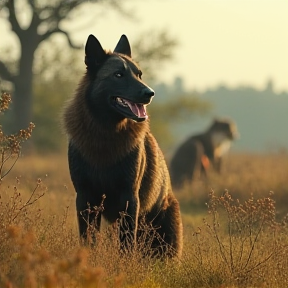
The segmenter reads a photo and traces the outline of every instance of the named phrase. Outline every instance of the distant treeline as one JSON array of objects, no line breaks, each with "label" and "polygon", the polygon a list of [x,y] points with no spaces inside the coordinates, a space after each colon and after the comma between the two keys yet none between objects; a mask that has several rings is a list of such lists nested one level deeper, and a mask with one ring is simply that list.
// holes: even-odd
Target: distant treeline
[{"label": "distant treeline", "polygon": [[188,123],[175,124],[172,130],[175,138],[174,148],[184,139],[190,135],[206,129],[214,117],[221,116],[229,117],[235,120],[238,126],[241,135],[240,139],[236,141],[233,147],[233,151],[243,151],[260,152],[284,150],[288,150],[288,93],[284,91],[280,93],[275,92],[273,85],[273,81],[269,80],[265,88],[261,90],[252,87],[244,86],[240,86],[236,88],[231,88],[221,85],[212,89],[208,89],[204,92],[200,93],[196,91],[186,91],[183,87],[183,82],[181,78],[175,78],[174,84],[170,86],[163,84],[155,85],[156,95],[155,100],[160,102],[169,100],[180,95],[197,95],[203,100],[210,102],[212,106],[211,112],[203,116],[197,116],[195,120]]}]

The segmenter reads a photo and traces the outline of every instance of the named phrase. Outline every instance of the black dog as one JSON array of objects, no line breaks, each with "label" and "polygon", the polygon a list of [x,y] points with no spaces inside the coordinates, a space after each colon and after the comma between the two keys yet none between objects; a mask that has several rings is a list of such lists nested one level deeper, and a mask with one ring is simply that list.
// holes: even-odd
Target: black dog
[{"label": "black dog", "polygon": [[[87,41],[85,49],[86,54],[85,61],[87,71],[79,85],[75,95],[65,109],[64,116],[64,124],[69,140],[69,149],[68,153],[70,173],[77,195],[76,202],[80,235],[85,239],[87,235],[87,227],[94,222],[96,229],[100,229],[101,217],[96,217],[91,214],[85,216],[88,202],[91,208],[100,204],[105,193],[104,208],[101,215],[111,223],[115,223],[123,210],[129,215],[125,218],[126,228],[120,227],[121,234],[120,240],[122,244],[136,245],[139,232],[139,223],[143,222],[155,228],[158,235],[162,240],[153,233],[152,247],[156,252],[170,256],[180,256],[182,249],[182,225],[179,204],[172,192],[168,170],[164,158],[156,141],[150,132],[146,107],[151,101],[155,92],[141,80],[142,73],[139,67],[131,58],[131,48],[126,36],[122,35],[114,51],[104,51],[99,41],[91,34]],[[128,228],[131,233],[128,238],[126,232],[121,230]],[[163,250],[163,240],[168,244]]]}]

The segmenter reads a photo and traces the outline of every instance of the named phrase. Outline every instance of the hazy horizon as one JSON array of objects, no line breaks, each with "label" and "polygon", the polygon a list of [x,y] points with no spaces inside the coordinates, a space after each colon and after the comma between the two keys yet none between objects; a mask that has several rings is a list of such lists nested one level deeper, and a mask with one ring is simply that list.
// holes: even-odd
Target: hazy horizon
[{"label": "hazy horizon", "polygon": [[[268,80],[273,79],[275,90],[279,92],[288,90],[288,37],[287,33],[288,21],[287,13],[288,9],[288,1],[282,0],[275,1],[271,0],[253,0],[249,1],[237,0],[232,1],[226,0],[161,0],[133,1],[129,0],[124,2],[128,11],[134,11],[135,17],[134,21],[109,11],[105,5],[101,9],[103,16],[97,14],[93,16],[92,4],[83,5],[82,9],[78,14],[86,16],[78,21],[72,21],[69,25],[69,31],[75,31],[72,35],[74,40],[85,43],[88,34],[92,33],[97,37],[105,48],[113,48],[122,34],[126,34],[131,42],[142,32],[161,29],[165,29],[180,42],[175,52],[174,60],[166,64],[159,76],[159,81],[171,83],[176,76],[182,77],[186,88],[201,90],[223,84],[230,87],[251,86],[261,89],[265,87]],[[13,50],[18,50],[18,45],[5,20],[0,19],[0,31],[1,35],[0,50],[10,44]],[[22,15],[23,20],[28,19],[30,15]],[[93,17],[97,18],[95,24],[89,21],[94,21]],[[85,24],[88,18],[89,27]]]}]

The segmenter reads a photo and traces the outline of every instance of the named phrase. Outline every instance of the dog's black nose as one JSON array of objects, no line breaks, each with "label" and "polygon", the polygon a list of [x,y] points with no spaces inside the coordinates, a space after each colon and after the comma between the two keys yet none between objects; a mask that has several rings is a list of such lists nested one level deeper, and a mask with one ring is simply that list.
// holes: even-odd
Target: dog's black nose
[{"label": "dog's black nose", "polygon": [[147,88],[144,88],[142,92],[144,97],[150,98],[154,96],[155,94],[154,90],[149,87],[145,87]]}]

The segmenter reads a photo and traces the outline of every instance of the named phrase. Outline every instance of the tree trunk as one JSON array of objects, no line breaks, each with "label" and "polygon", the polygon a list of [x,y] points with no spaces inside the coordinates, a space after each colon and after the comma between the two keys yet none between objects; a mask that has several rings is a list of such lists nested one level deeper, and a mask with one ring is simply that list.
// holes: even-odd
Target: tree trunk
[{"label": "tree trunk", "polygon": [[32,73],[33,59],[33,54],[30,50],[25,53],[22,48],[23,55],[26,55],[25,59],[21,58],[19,68],[19,73],[15,80],[14,85],[14,95],[12,95],[14,114],[14,124],[13,130],[17,131],[20,129],[26,128],[32,120],[32,81],[33,77]]},{"label": "tree trunk", "polygon": [[14,85],[14,93],[12,97],[14,117],[13,126],[12,128],[14,132],[27,128],[30,122],[33,122],[33,112],[32,114],[33,104],[32,86],[33,80],[33,72],[34,54],[39,44],[36,40],[37,35],[37,31],[30,31],[26,30],[20,38],[21,48],[21,54],[19,62],[19,67],[18,74],[15,78]]}]

